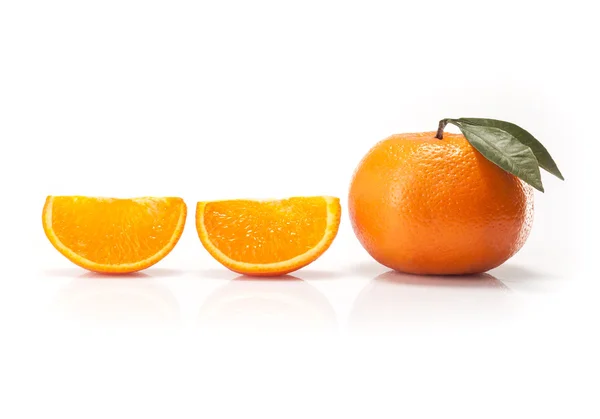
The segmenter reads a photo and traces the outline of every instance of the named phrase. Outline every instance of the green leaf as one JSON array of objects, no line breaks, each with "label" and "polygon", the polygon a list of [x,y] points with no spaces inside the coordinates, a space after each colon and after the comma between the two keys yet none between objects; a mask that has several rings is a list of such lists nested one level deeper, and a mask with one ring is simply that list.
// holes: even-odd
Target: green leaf
[{"label": "green leaf", "polygon": [[553,159],[547,150],[534,136],[524,129],[512,123],[495,119],[473,118],[459,118],[457,121],[465,122],[471,125],[475,125],[498,128],[510,134],[523,144],[530,148],[538,161],[540,167],[562,180],[564,180],[564,178]]},{"label": "green leaf", "polygon": [[518,177],[538,190],[544,192],[539,168],[539,164],[531,148],[519,141],[519,139],[509,132],[499,128],[490,126],[473,124],[461,119],[446,119],[446,123],[451,123],[457,126],[461,131],[470,144],[489,160],[508,172]]}]

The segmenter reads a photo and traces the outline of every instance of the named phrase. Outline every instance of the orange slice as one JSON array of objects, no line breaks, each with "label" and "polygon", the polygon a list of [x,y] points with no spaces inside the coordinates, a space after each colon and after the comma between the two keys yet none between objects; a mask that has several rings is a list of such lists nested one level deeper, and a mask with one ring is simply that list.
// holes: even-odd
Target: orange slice
[{"label": "orange slice", "polygon": [[174,247],[182,234],[186,217],[186,205],[181,198],[159,198],[149,197],[129,199],[100,198],[77,196],[49,196],[46,200],[42,216],[44,231],[54,247],[72,262],[88,270],[105,273],[126,273],[138,271],[149,267],[164,258]]},{"label": "orange slice", "polygon": [[262,201],[254,200],[236,200],[205,202],[198,202],[196,213],[196,225],[200,240],[209,253],[222,264],[233,271],[247,275],[264,276],[274,276],[292,272],[314,261],[327,250],[335,237],[339,227],[341,210],[339,198],[321,196],[319,197],[297,197],[281,200]]}]

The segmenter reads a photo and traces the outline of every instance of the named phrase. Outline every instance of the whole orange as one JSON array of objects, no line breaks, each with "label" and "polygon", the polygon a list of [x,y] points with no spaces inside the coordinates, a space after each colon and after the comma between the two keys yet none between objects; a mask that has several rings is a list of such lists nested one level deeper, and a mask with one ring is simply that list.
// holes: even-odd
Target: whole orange
[{"label": "whole orange", "polygon": [[522,247],[530,232],[533,213],[533,192],[531,187],[488,160],[470,145],[463,135],[445,133],[442,140],[435,138],[435,132],[393,135],[375,145],[359,164],[352,181],[349,194],[349,212],[353,228],[359,240],[372,257],[384,265],[398,271],[420,274],[465,274],[483,272],[502,264]]}]

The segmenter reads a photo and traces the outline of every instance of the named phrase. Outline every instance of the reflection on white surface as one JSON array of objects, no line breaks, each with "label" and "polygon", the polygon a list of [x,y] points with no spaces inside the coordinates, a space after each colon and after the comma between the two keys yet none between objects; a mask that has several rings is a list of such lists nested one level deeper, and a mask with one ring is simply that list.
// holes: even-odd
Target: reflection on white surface
[{"label": "reflection on white surface", "polygon": [[425,276],[405,274],[391,271],[375,277],[359,294],[353,306],[349,321],[351,331],[359,333],[391,333],[408,329],[421,330],[429,328],[459,327],[480,322],[497,321],[511,314],[513,307],[513,293],[505,284],[489,274],[483,274],[464,276]]},{"label": "reflection on white surface", "polygon": [[198,317],[198,327],[204,330],[236,331],[236,333],[278,333],[294,331],[330,332],[336,329],[336,318],[334,310],[324,295],[305,281],[292,276],[288,275],[278,278],[253,279],[243,276],[232,280],[211,294],[202,305]]},{"label": "reflection on white surface", "polygon": [[125,276],[112,276],[89,273],[82,275],[60,290],[52,306],[52,310],[59,318],[82,326],[119,328],[140,327],[167,327],[179,323],[179,307],[174,297],[168,289],[162,286],[145,273],[136,273]]}]

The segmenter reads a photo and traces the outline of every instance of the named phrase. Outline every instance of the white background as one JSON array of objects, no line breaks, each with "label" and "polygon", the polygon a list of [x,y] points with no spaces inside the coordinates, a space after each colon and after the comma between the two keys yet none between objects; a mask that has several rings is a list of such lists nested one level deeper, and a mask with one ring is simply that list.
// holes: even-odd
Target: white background
[{"label": "white background", "polygon": [[[52,1],[2,0],[0,4],[0,168],[2,182],[0,308],[0,417],[9,418],[255,417],[598,417],[598,332],[597,217],[595,164],[598,139],[597,24],[588,2],[478,1],[345,2],[323,1]],[[46,240],[40,222],[45,195],[182,196],[192,213],[197,200],[246,197],[261,198],[327,194],[341,197],[344,205],[352,172],[370,146],[392,133],[435,130],[439,118],[464,116],[488,117],[516,122],[532,132],[547,146],[567,179],[565,183],[544,175],[546,194],[537,193],[534,230],[523,250],[502,266],[477,279],[422,279],[390,274],[367,255],[353,235],[345,212],[337,240],[323,257],[287,282],[241,280],[214,261],[201,247],[190,216],[180,244],[158,265],[133,278],[101,279],[70,264]]]}]

